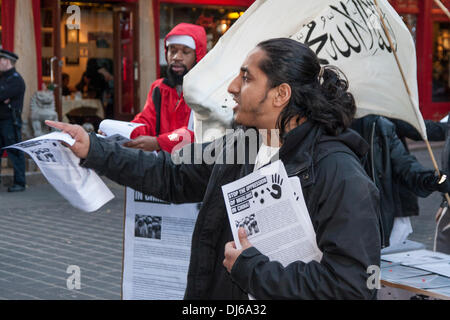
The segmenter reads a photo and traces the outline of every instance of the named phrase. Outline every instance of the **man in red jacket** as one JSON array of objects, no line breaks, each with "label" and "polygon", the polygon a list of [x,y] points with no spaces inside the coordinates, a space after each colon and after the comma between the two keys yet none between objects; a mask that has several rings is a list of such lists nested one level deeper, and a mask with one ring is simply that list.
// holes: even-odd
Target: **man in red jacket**
[{"label": "man in red jacket", "polygon": [[185,102],[182,91],[183,76],[198,62],[205,56],[207,43],[205,30],[202,26],[184,23],[180,23],[171,30],[165,38],[165,51],[168,64],[167,78],[158,79],[151,86],[143,111],[134,118],[132,122],[146,124],[135,129],[131,136],[132,140],[124,146],[150,151],[163,150],[171,153],[175,146],[180,147],[185,144],[194,142],[193,123],[193,115],[190,108]]}]

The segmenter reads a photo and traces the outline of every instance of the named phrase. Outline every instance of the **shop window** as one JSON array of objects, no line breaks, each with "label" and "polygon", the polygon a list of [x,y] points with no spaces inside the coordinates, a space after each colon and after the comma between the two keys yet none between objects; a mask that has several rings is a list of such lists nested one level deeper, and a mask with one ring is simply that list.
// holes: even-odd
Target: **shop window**
[{"label": "shop window", "polygon": [[[113,79],[114,69],[113,17],[113,6],[107,3],[85,2],[81,3],[63,1],[61,15],[61,40],[62,72],[62,94],[63,98],[62,107],[63,113],[67,115],[69,121],[78,123],[75,115],[81,114],[85,117],[91,114],[99,117],[91,121],[95,128],[98,124],[99,119],[113,116],[113,110],[114,106],[113,97],[114,83]],[[71,11],[67,12],[67,7],[77,4],[80,8],[80,24],[79,29],[69,28],[67,22],[72,13]]]},{"label": "shop window", "polygon": [[50,1],[41,1],[41,37],[42,45],[41,49],[42,71],[42,77],[44,83],[48,84],[55,80],[51,78],[51,59],[53,55],[53,12]]},{"label": "shop window", "polygon": [[435,22],[433,25],[433,71],[432,94],[432,102],[450,102],[450,79],[449,81],[450,67],[449,61],[450,55],[450,22]]},{"label": "shop window", "polygon": [[207,49],[210,50],[216,44],[219,39],[243,13],[247,9],[244,7],[222,7],[206,5],[200,6],[160,3],[160,21],[159,48],[160,58],[161,76],[165,76],[167,67],[167,63],[165,58],[164,41],[165,36],[169,33],[171,29],[181,22],[196,24],[204,26],[207,36]]},{"label": "shop window", "polygon": [[100,5],[96,3],[83,3],[81,6],[80,25],[80,29],[68,29],[66,22],[70,15],[67,11],[67,7],[74,4],[79,4],[72,2],[62,2],[61,31],[61,41],[63,65],[62,72],[69,76],[68,89],[74,93],[79,92],[83,98],[98,99],[103,100],[104,92],[107,87],[107,82],[104,75],[97,72],[102,68],[109,74],[113,74],[113,9],[111,5],[104,4]]}]

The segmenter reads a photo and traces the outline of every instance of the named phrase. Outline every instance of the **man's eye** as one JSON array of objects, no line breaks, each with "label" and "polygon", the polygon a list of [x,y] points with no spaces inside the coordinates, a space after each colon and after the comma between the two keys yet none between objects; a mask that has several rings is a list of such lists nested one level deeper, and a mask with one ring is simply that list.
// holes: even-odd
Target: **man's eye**
[{"label": "man's eye", "polygon": [[247,80],[248,82],[248,77],[244,75],[243,77],[242,75],[242,80],[246,82]]}]

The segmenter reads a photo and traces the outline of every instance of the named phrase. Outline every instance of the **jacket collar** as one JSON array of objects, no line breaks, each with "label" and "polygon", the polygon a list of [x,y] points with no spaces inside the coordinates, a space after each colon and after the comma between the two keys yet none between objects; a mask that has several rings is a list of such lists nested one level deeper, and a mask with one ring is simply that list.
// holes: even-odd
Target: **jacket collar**
[{"label": "jacket collar", "polygon": [[175,83],[171,78],[167,77],[165,77],[163,81],[164,84],[172,88],[176,87],[175,86]]},{"label": "jacket collar", "polygon": [[15,73],[16,71],[16,70],[14,67],[10,69],[1,73],[2,78],[3,77],[7,77]]},{"label": "jacket collar", "polygon": [[315,178],[313,164],[314,147],[322,135],[322,131],[319,126],[315,126],[312,122],[307,121],[288,132],[286,136],[285,141],[277,154],[272,158],[270,162],[273,162],[279,159],[283,161],[286,171],[289,177],[295,176],[299,176],[303,187],[307,187],[315,182]]},{"label": "jacket collar", "polygon": [[[314,162],[318,161],[328,154],[337,151],[343,151],[351,153],[361,160],[368,150],[368,145],[364,139],[353,130],[348,129],[337,136],[329,136],[325,134],[322,127],[308,121],[289,131],[286,136],[285,141],[280,149],[278,158],[273,158],[282,160],[289,176],[299,176],[303,187],[313,184],[315,181]],[[319,148],[319,144],[324,145]]]}]

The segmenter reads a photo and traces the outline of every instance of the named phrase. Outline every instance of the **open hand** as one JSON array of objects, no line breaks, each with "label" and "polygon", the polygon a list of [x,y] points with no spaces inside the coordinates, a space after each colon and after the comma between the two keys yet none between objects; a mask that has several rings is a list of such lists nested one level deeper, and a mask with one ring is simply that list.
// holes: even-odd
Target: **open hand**
[{"label": "open hand", "polygon": [[66,123],[47,120],[45,120],[46,125],[61,130],[65,133],[69,134],[75,141],[75,142],[72,146],[68,146],[73,152],[76,156],[82,159],[86,158],[88,154],[90,145],[89,135],[82,127],[78,125],[74,125]]}]

